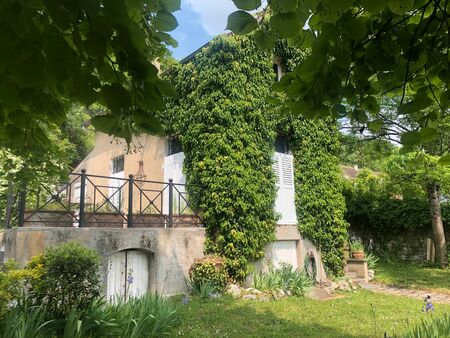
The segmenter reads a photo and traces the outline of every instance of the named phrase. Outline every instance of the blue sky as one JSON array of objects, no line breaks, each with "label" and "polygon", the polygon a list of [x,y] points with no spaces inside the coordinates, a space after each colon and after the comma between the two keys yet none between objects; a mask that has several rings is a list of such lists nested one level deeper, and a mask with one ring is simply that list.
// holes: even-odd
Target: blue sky
[{"label": "blue sky", "polygon": [[225,31],[226,24],[228,15],[237,9],[231,0],[181,0],[181,11],[173,13],[177,18],[179,25],[176,30],[171,32],[172,37],[178,41],[178,48],[171,48],[173,55],[176,59],[180,60],[194,51],[210,40],[215,36]]}]

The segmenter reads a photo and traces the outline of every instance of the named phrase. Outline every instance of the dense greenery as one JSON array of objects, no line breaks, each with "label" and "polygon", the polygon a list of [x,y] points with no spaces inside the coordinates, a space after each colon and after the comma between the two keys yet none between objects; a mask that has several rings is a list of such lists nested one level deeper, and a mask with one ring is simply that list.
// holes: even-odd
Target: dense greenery
[{"label": "dense greenery", "polygon": [[303,296],[309,287],[313,286],[313,282],[306,272],[295,269],[290,265],[284,264],[279,268],[277,269],[270,268],[268,272],[262,272],[262,271],[254,276],[253,284],[254,288],[261,291],[278,292],[281,290],[295,296]]},{"label": "dense greenery", "polygon": [[98,272],[100,263],[100,258],[96,252],[77,243],[69,243],[58,246],[48,248],[44,254],[36,256],[29,262],[28,267],[32,269],[41,268],[40,278],[31,279],[28,297],[36,305],[43,306],[47,312],[56,318],[65,318],[74,307],[78,307],[82,308],[100,296],[100,285]]},{"label": "dense greenery", "polygon": [[[415,124],[415,130],[401,129],[402,142],[408,149],[420,145],[424,146],[438,136],[438,122],[441,117],[448,116],[448,73],[449,27],[447,23],[448,13],[447,0],[431,1],[423,0],[411,1],[398,0],[372,1],[347,0],[343,1],[328,0],[290,1],[278,0],[270,1],[264,11],[255,17],[245,12],[260,7],[261,1],[243,0],[234,2],[241,11],[230,14],[228,26],[234,33],[243,34],[256,30],[255,39],[261,47],[269,47],[274,44],[276,37],[288,38],[292,46],[304,49],[311,47],[311,52],[277,88],[290,95],[286,103],[294,113],[310,115],[348,117],[367,126],[370,130],[379,131],[386,124],[391,124],[380,108],[378,97],[388,94],[400,96],[397,116],[407,118]],[[449,149],[442,148],[440,155],[444,155]],[[443,157],[442,162],[450,160],[449,155]],[[427,109],[434,104],[436,109]]]},{"label": "dense greenery", "polygon": [[72,307],[65,318],[56,319],[41,306],[31,306],[27,303],[21,303],[10,310],[4,318],[0,319],[0,338],[53,338],[60,337],[83,338],[95,337],[136,338],[159,337],[169,335],[179,323],[179,315],[175,307],[164,298],[153,294],[148,294],[139,299],[133,298],[126,303],[121,301],[111,304],[99,299],[94,300],[84,307]]},{"label": "dense greenery", "polygon": [[207,288],[209,287],[210,291],[219,293],[223,292],[228,282],[228,275],[222,258],[210,255],[202,259],[196,260],[193,264],[189,271],[189,281],[192,291],[196,292],[200,291],[203,287]]},{"label": "dense greenery", "polygon": [[375,171],[381,171],[385,169],[384,163],[385,165],[386,158],[395,153],[396,151],[394,144],[384,139],[368,139],[358,135],[341,132],[339,136],[340,141],[339,160],[342,165],[356,166],[360,168],[368,168]]},{"label": "dense greenery", "polygon": [[[307,121],[279,115],[278,106],[268,104],[271,86],[275,80],[272,65],[273,54],[260,51],[249,39],[235,36],[221,36],[211,41],[208,46],[185,64],[168,71],[166,75],[177,88],[178,98],[168,103],[168,132],[179,134],[186,157],[185,170],[188,182],[197,186],[191,187],[195,201],[202,210],[208,233],[207,250],[224,256],[230,275],[240,281],[248,274],[247,262],[262,257],[266,243],[274,239],[275,217],[273,210],[276,192],[272,165],[273,143],[276,134],[285,136],[295,157],[295,183],[297,191],[297,208],[300,230],[322,248],[325,262],[330,272],[338,273],[342,267],[343,252],[346,224],[343,220],[344,203],[341,194],[336,154],[338,147],[336,130],[332,120]],[[283,60],[281,67],[287,71],[303,54],[288,48],[281,41],[274,54]]]},{"label": "dense greenery", "polygon": [[69,105],[76,102],[87,106],[98,101],[109,109],[111,113],[93,118],[92,123],[97,129],[130,140],[133,133],[138,131],[157,132],[160,126],[153,113],[164,105],[162,95],[173,95],[173,88],[158,78],[158,72],[152,61],[166,53],[166,44],[177,45],[167,32],[175,29],[178,20],[170,13],[180,9],[180,0],[117,1],[13,1],[2,1],[0,8],[0,37],[2,54],[0,60],[0,144],[13,149],[15,154],[22,154],[37,149],[46,150],[52,143],[48,136],[48,130],[66,122]]},{"label": "dense greenery", "polygon": [[[386,240],[395,238],[405,233],[420,233],[425,234],[429,233],[431,223],[429,206],[425,195],[420,187],[416,186],[410,181],[398,181],[396,177],[380,173],[374,173],[369,170],[362,170],[356,179],[346,181],[344,187],[344,193],[347,209],[345,217],[350,224],[352,229],[370,236],[381,243]],[[450,203],[443,202],[442,209],[444,224],[448,226],[450,219]]]},{"label": "dense greenery", "polygon": [[344,264],[343,247],[347,237],[347,223],[344,219],[345,203],[342,193],[342,183],[338,166],[337,154],[339,145],[333,120],[305,120],[297,118],[292,123],[291,143],[294,156],[297,218],[299,223],[299,230],[316,244],[321,252],[323,262],[328,271],[338,275],[342,273]]},{"label": "dense greenery", "polygon": [[267,117],[268,106],[264,99],[273,80],[271,56],[257,50],[255,45],[245,38],[221,36],[213,40],[188,63],[171,70],[168,76],[177,89],[178,98],[168,104],[167,114],[171,120],[168,124],[170,132],[179,133],[185,155],[184,169],[189,183],[199,187],[192,186],[194,201],[203,211],[203,218],[207,227],[207,235],[206,250],[224,256],[229,273],[234,279],[241,280],[248,274],[248,262],[262,257],[267,243],[274,239],[275,220],[274,205],[276,191],[272,166],[274,131]]}]

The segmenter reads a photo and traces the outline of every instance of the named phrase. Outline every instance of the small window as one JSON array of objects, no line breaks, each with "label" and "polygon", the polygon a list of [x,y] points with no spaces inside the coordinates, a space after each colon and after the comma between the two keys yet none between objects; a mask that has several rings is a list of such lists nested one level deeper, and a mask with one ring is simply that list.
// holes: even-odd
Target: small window
[{"label": "small window", "polygon": [[273,63],[273,69],[275,81],[280,81],[284,74],[282,59],[278,57],[275,57]]},{"label": "small window", "polygon": [[112,160],[112,174],[113,174],[125,171],[124,170],[124,157],[123,155],[117,157]]},{"label": "small window", "polygon": [[278,135],[275,141],[275,151],[279,153],[287,154],[289,153],[289,149],[288,144],[287,137],[283,135]]},{"label": "small window", "polygon": [[168,142],[168,155],[172,155],[183,152],[181,143],[178,138],[179,137],[174,136],[170,136]]}]

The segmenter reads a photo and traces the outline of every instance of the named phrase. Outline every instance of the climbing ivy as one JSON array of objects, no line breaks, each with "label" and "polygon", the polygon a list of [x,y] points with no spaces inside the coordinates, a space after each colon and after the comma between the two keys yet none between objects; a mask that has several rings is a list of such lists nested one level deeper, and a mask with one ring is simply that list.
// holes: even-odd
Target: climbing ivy
[{"label": "climbing ivy", "polygon": [[199,185],[190,187],[194,202],[202,210],[207,233],[206,250],[224,256],[229,274],[236,280],[242,280],[248,273],[248,262],[263,257],[265,246],[274,239],[276,219],[273,206],[275,201],[276,191],[272,163],[274,133],[272,122],[265,117],[269,107],[265,100],[273,81],[272,60],[269,54],[257,51],[256,47],[247,38],[222,36],[213,40],[189,62],[167,73],[177,90],[177,99],[170,102],[166,114],[171,131],[178,133],[185,153],[184,168],[188,184]]},{"label": "climbing ivy", "polygon": [[[347,236],[348,223],[344,220],[345,210],[345,200],[342,194],[343,187],[339,167],[338,155],[340,144],[335,121],[330,118],[324,119],[320,118],[308,119],[290,114],[286,117],[281,117],[278,122],[277,130],[287,136],[290,148],[294,156],[296,202],[296,208],[299,230],[304,237],[311,239],[321,252],[323,263],[329,273],[339,276],[342,272],[344,260],[343,249]],[[288,47],[286,40],[278,40],[275,47],[275,54],[282,60],[285,71],[290,73],[310,52]]]},{"label": "climbing ivy", "polygon": [[273,55],[281,56],[283,69],[288,70],[302,57],[301,53],[286,47],[284,43],[278,44],[274,54],[257,49],[250,39],[237,36],[220,36],[213,40],[190,60],[167,71],[166,76],[176,87],[178,97],[169,102],[165,114],[167,132],[178,134],[186,156],[184,168],[194,203],[202,209],[207,232],[206,251],[225,256],[229,275],[240,281],[248,274],[248,262],[263,257],[266,244],[273,240],[276,220],[274,209],[276,190],[272,164],[275,133],[287,134],[295,159],[296,204],[300,231],[321,247],[323,259],[330,272],[338,273],[342,270],[343,254],[342,249],[346,232],[346,224],[343,220],[344,206],[337,168],[337,136],[333,121],[307,120],[279,112],[274,100],[265,100],[270,96],[275,77],[273,70]]}]

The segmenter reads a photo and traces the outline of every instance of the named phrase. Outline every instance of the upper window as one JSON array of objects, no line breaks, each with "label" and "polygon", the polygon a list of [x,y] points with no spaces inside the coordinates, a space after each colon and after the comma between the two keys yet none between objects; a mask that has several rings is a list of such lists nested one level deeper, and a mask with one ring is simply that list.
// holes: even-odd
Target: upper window
[{"label": "upper window", "polygon": [[122,155],[112,159],[112,174],[113,174],[125,171],[124,170],[124,156]]},{"label": "upper window", "polygon": [[275,143],[275,151],[279,153],[281,153],[288,154],[289,152],[288,141],[286,136],[282,135],[278,135],[276,138]]},{"label": "upper window", "polygon": [[178,138],[179,137],[174,136],[170,136],[168,142],[168,155],[172,155],[183,152],[181,143]]},{"label": "upper window", "polygon": [[276,81],[280,81],[282,77],[284,74],[284,72],[282,60],[280,57],[275,57],[273,61],[273,69],[275,80]]}]

